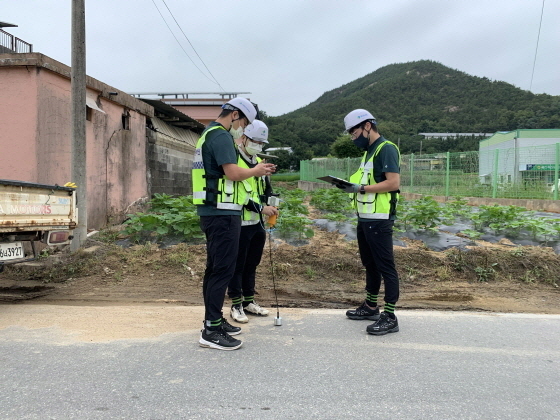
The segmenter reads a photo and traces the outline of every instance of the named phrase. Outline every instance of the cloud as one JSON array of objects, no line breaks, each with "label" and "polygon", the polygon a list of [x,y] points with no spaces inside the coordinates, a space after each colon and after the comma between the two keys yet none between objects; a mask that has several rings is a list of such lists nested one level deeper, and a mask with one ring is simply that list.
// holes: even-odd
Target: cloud
[{"label": "cloud", "polygon": [[[524,89],[529,89],[540,19],[542,2],[533,0],[425,0],[421,1],[395,0],[389,2],[365,0],[285,0],[281,2],[246,0],[236,2],[165,0],[177,20],[208,68],[225,90],[253,92],[249,96],[271,115],[277,115],[294,110],[313,101],[325,92],[352,81],[388,64],[430,59],[470,74],[508,82]],[[133,92],[161,91],[220,91],[176,25],[162,0],[137,0],[131,3],[108,0],[86,0],[87,48],[87,73],[120,89]],[[51,2],[31,0],[2,0],[2,20],[18,24],[20,28],[12,28],[9,32],[33,44],[35,49],[70,65],[70,2]],[[557,52],[557,41],[560,37],[560,2],[548,2],[545,6],[532,91],[560,95],[560,56]],[[158,13],[154,1],[186,51],[205,75],[195,67],[181,49]]]}]

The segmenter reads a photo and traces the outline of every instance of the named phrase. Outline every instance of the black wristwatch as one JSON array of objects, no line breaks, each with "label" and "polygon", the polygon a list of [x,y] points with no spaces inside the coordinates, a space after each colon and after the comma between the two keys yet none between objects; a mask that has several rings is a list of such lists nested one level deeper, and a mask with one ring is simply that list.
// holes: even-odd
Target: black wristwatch
[{"label": "black wristwatch", "polygon": [[360,185],[359,191],[361,194],[365,194],[366,193],[365,189],[365,185]]}]

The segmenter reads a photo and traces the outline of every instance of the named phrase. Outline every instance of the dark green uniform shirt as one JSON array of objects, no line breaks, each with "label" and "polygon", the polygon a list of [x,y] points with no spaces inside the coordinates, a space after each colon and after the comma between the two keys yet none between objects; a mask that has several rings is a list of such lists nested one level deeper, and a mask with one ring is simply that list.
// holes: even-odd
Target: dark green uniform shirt
[{"label": "dark green uniform shirt", "polygon": [[[202,147],[202,155],[206,176],[207,188],[216,190],[218,183],[217,177],[225,175],[222,165],[227,164],[237,164],[238,160],[238,152],[230,133],[225,130],[218,129],[209,132]],[[197,205],[197,215],[202,216],[229,215],[237,215],[241,216],[241,211],[217,209],[214,205],[203,204],[205,205]],[[215,200],[215,195],[212,191],[207,191],[207,200]],[[216,122],[211,122],[207,128],[222,125]]]}]

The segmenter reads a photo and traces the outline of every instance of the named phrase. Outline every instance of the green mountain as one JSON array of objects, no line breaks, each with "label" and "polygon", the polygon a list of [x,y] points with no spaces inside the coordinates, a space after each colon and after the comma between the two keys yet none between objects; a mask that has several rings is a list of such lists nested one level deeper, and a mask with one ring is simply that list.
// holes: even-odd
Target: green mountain
[{"label": "green mountain", "polygon": [[[270,127],[271,146],[292,146],[300,159],[328,155],[333,143],[343,132],[343,118],[350,111],[357,108],[368,109],[377,119],[381,134],[395,142],[400,139],[402,153],[416,152],[422,138],[418,132],[449,132],[490,133],[525,128],[560,128],[560,97],[543,94],[534,94],[501,81],[493,81],[485,77],[472,76],[433,61],[423,60],[415,62],[388,65],[354,81],[325,93],[315,101],[304,107],[278,117],[266,117],[265,121]],[[451,141],[425,140],[423,152],[430,153],[449,151],[478,150],[478,139],[467,138]]]}]

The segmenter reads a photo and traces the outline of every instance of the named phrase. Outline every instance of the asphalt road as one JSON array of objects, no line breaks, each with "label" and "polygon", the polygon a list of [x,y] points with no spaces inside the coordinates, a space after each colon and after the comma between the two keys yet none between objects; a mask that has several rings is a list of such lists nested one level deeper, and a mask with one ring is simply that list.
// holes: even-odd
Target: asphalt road
[{"label": "asphalt road", "polygon": [[[497,314],[456,312],[399,311],[400,332],[379,337],[364,333],[369,321],[352,321],[345,318],[342,311],[328,310],[282,311],[283,326],[273,326],[273,317],[253,319],[243,335],[244,345],[240,350],[228,352],[201,348],[197,345],[199,332],[195,329],[138,339],[113,339],[90,342],[77,338],[76,332],[53,327],[31,329],[14,322],[0,330],[0,419],[283,419],[295,418],[306,419],[377,418],[406,419],[560,419],[560,315]],[[34,305],[18,305],[17,311],[33,311]],[[0,304],[0,317],[12,307]],[[139,307],[128,307],[130,311],[143,310]]]}]

